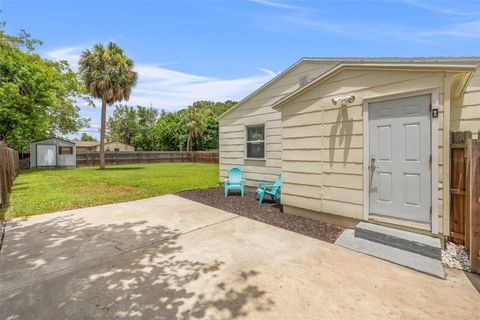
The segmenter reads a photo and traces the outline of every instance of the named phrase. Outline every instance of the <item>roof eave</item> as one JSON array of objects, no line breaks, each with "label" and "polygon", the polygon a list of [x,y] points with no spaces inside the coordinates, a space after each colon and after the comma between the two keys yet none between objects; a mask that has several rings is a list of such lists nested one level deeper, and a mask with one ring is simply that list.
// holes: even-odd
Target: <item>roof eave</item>
[{"label": "roof eave", "polygon": [[[297,89],[289,95],[284,97],[273,104],[271,108],[278,110],[286,103],[302,93],[306,92],[318,84],[326,80],[340,72],[347,69],[374,69],[411,71],[439,71],[462,72],[467,73],[470,78],[473,73],[478,68],[478,64],[441,64],[419,63],[367,63],[360,62],[356,63],[342,63],[331,69],[316,79],[305,86]],[[467,79],[466,83],[468,83]]]},{"label": "roof eave", "polygon": [[473,78],[474,72],[468,72],[463,75],[460,83],[455,93],[456,97],[459,97],[464,94],[465,91],[469,84],[471,79]]},{"label": "roof eave", "polygon": [[266,89],[271,84],[284,76],[302,63],[308,59],[304,58],[301,58],[296,62],[285,70],[267,82],[247,96],[240,101],[235,105],[223,113],[219,116],[218,116],[216,120],[219,121],[227,115],[234,111],[235,110],[252,97]]},{"label": "roof eave", "polygon": [[303,60],[312,62],[316,61],[321,62],[337,62],[346,64],[349,63],[400,63],[405,64],[412,63],[417,64],[422,63],[439,64],[443,63],[446,64],[450,63],[463,64],[480,64],[480,56],[451,57],[445,57],[440,56],[436,57],[316,57],[304,57]]},{"label": "roof eave", "polygon": [[69,143],[74,144],[74,142],[72,141],[57,137],[53,136],[48,138],[36,140],[35,141],[31,141],[30,143],[34,143],[46,140],[52,139],[56,139],[64,141]]}]

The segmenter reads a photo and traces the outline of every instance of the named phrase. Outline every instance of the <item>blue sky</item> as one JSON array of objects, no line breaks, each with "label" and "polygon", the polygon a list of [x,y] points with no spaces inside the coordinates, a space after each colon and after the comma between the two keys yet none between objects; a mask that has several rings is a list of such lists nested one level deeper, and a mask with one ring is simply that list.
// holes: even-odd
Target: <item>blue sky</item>
[{"label": "blue sky", "polygon": [[[135,61],[139,77],[139,82],[129,102],[171,110],[181,109],[198,99],[221,100],[242,98],[302,57],[401,56],[467,56],[480,54],[480,1],[418,1],[414,0],[394,1],[285,1],[278,0],[230,1],[142,1],[84,0],[44,1],[0,0],[1,20],[7,21],[7,31],[14,34],[23,28],[45,43],[37,50],[47,58],[69,60],[75,69],[80,51],[98,42],[115,41]],[[92,118],[91,128],[84,129],[95,134],[98,128],[100,110],[96,108],[82,107],[82,115]]]}]

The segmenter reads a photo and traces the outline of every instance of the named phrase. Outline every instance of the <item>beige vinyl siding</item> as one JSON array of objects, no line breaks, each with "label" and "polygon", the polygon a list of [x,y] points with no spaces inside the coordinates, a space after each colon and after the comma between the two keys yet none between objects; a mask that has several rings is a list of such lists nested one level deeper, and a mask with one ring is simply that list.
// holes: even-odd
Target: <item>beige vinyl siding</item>
[{"label": "beige vinyl siding", "polygon": [[[293,69],[241,103],[238,107],[220,119],[219,138],[219,147],[220,181],[223,182],[227,175],[228,169],[234,166],[242,168],[247,186],[255,187],[260,181],[274,181],[277,174],[281,173],[282,161],[282,125],[281,112],[274,110],[272,104],[299,88],[299,78],[306,75],[311,79],[315,78],[334,67],[334,63],[303,62]],[[265,124],[265,160],[255,160],[245,159],[245,149],[246,125]]]},{"label": "beige vinyl siding", "polygon": [[452,103],[450,115],[451,115],[451,131],[469,131],[473,133],[474,138],[477,138],[480,130],[480,69],[478,69],[470,81],[463,96],[457,99],[452,99]]},{"label": "beige vinyl siding", "polygon": [[[107,142],[106,144],[105,142],[104,148],[105,150],[109,149],[109,151],[114,151],[116,148],[120,150],[119,151],[127,152],[128,151],[135,151],[134,147],[123,143],[117,142]],[[95,148],[95,151],[99,151],[100,150],[100,146],[98,144]]]},{"label": "beige vinyl siding", "polygon": [[[442,176],[443,152],[443,102],[444,72],[399,71],[345,70],[293,99],[282,106],[283,161],[282,168],[284,179],[282,194],[284,205],[322,212],[358,219],[363,219],[363,99],[437,87],[440,93],[439,102],[439,146],[439,175]],[[354,103],[344,107],[332,104],[332,97],[354,94],[356,98]],[[443,210],[442,202],[442,179],[438,180],[440,206]],[[443,211],[438,214],[443,217]]]}]

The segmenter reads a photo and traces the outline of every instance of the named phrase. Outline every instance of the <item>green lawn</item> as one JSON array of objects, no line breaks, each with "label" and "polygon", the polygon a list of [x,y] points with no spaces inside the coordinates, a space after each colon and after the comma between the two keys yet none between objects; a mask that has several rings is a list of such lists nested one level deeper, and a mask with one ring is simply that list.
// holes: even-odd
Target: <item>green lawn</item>
[{"label": "green lawn", "polygon": [[187,190],[215,187],[219,186],[218,179],[218,165],[214,164],[184,163],[163,163],[159,164],[139,164],[133,165],[111,166],[104,170],[100,170],[96,167],[87,167],[67,169],[55,169],[49,170],[41,169],[22,171],[15,181],[8,208],[3,213],[7,219],[63,210],[139,199]]}]

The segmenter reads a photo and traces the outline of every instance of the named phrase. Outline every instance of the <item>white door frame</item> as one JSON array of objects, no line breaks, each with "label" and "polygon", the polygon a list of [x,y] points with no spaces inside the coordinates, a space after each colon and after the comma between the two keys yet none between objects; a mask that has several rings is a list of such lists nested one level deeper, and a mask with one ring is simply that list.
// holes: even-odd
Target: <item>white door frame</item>
[{"label": "white door frame", "polygon": [[[402,92],[391,94],[376,96],[363,99],[363,186],[363,219],[368,222],[370,210],[369,197],[370,199],[370,178],[368,164],[369,166],[369,103],[385,101],[396,99],[429,94],[431,98],[432,109],[439,109],[439,87],[418,90]],[[438,212],[439,208],[438,193],[438,160],[439,153],[438,144],[439,134],[438,129],[439,117],[433,119],[430,114],[431,126],[431,154],[432,158],[431,165],[431,205],[432,207],[430,220],[431,222],[430,229],[433,234],[438,234],[439,230],[439,216]]]},{"label": "white door frame", "polygon": [[57,166],[58,160],[58,146],[55,144],[41,143],[37,143],[35,147],[36,148],[35,151],[36,152],[35,157],[36,163],[36,167],[50,167],[48,166],[39,166],[38,163],[38,146],[54,146],[55,148],[55,167]]}]

